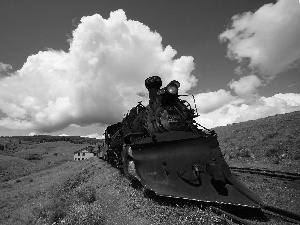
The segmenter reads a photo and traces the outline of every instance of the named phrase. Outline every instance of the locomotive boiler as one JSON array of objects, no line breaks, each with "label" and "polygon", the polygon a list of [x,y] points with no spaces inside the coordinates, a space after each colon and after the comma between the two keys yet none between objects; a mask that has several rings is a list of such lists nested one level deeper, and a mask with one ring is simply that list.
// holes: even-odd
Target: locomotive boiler
[{"label": "locomotive boiler", "polygon": [[153,76],[145,79],[145,85],[149,92],[149,103],[146,107],[140,103],[135,107],[131,109],[121,122],[108,126],[105,132],[105,146],[102,150],[103,158],[110,163],[123,170],[126,176],[132,179],[137,179],[144,186],[159,195],[200,201],[239,205],[259,208],[262,202],[258,197],[233,175],[223,157],[217,138],[217,134],[212,130],[206,129],[195,122],[194,118],[198,116],[195,111],[188,102],[180,98],[178,91],[180,84],[178,81],[173,80],[166,87],[161,88],[162,82],[159,76]]}]

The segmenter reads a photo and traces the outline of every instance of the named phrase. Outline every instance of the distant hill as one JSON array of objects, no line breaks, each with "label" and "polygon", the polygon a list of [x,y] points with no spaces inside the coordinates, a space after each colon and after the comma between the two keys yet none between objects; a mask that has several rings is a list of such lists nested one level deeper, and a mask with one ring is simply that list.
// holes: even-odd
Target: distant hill
[{"label": "distant hill", "polygon": [[293,113],[282,114],[260,119],[214,128],[218,135],[221,148],[227,160],[262,161],[275,164],[300,164],[300,112],[291,112]]},{"label": "distant hill", "polygon": [[74,136],[62,136],[42,135],[36,135],[32,136],[12,136],[0,137],[0,154],[7,155],[12,155],[16,152],[20,151],[25,145],[32,145],[41,143],[58,142],[69,142],[75,144],[91,144],[89,145],[99,144],[103,143],[103,139],[90,138],[86,137]]}]

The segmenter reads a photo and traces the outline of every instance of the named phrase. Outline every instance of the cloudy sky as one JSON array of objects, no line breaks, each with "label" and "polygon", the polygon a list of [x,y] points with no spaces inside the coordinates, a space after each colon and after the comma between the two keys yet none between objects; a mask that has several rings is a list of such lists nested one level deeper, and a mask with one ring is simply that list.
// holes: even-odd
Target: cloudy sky
[{"label": "cloudy sky", "polygon": [[27,135],[33,132],[37,134],[68,135],[101,135],[107,125],[120,121],[125,113],[139,101],[147,104],[147,99],[141,93],[146,92],[144,81],[147,77],[155,75],[161,76],[164,86],[174,78],[181,83],[180,93],[186,93],[195,95],[197,108],[200,115],[196,121],[209,128],[300,110],[300,5],[298,0],[265,1],[261,0],[204,1],[154,0],[117,0],[113,1],[49,0],[36,0],[24,1],[10,0],[1,2],[0,15],[0,136]]}]

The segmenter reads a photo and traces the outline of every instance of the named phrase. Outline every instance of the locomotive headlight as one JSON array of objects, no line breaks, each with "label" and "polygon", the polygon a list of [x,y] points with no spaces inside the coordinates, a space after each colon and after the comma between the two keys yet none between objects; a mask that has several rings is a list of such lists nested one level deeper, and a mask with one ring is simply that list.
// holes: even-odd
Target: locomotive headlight
[{"label": "locomotive headlight", "polygon": [[177,87],[172,85],[168,85],[167,90],[170,94],[178,94],[178,88]]},{"label": "locomotive headlight", "polygon": [[180,83],[178,81],[174,80],[170,82],[167,86],[167,91],[171,94],[178,95],[178,90],[180,86]]}]

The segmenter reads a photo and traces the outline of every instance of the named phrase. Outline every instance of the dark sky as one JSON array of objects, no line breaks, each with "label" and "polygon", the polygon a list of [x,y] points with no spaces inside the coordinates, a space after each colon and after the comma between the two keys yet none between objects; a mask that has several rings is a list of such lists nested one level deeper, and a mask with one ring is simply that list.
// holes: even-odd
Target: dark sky
[{"label": "dark sky", "polygon": [[[13,0],[1,1],[0,14],[0,25],[1,29],[0,42],[0,62],[14,67],[11,72],[21,69],[29,56],[48,49],[69,51],[70,44],[68,40],[72,37],[72,33],[77,27],[82,17],[99,14],[105,19],[109,18],[110,12],[123,8],[128,20],[138,21],[149,27],[151,31],[155,31],[161,35],[163,47],[169,45],[178,52],[175,58],[183,56],[193,56],[195,65],[195,69],[192,73],[198,80],[197,86],[193,87],[189,92],[193,94],[204,92],[215,92],[221,89],[232,91],[229,87],[228,83],[241,77],[234,72],[235,68],[239,66],[240,62],[230,59],[226,56],[228,43],[221,43],[219,39],[220,34],[230,27],[232,21],[232,17],[238,14],[243,15],[247,12],[254,13],[264,5],[278,2],[274,0],[232,0],[228,1],[220,0],[190,0],[186,1],[172,0],[100,0],[31,0],[25,1]],[[270,97],[280,93],[299,93],[300,87],[299,76],[300,68],[295,68],[284,71],[267,84],[257,88],[261,96]],[[76,128],[66,128],[65,132],[72,134],[86,134],[94,132],[99,128],[94,127],[89,130],[85,127],[82,132],[73,130]],[[11,131],[0,126],[0,135],[9,134],[24,134],[29,131]],[[0,119],[5,116],[0,107]]]},{"label": "dark sky", "polygon": [[[232,16],[249,11],[253,12],[265,4],[277,1],[250,0],[214,1],[209,0],[199,1],[158,0],[150,1],[143,0],[129,1],[104,1],[90,0],[86,1],[76,0],[69,1],[37,0],[23,1],[11,0],[1,2],[0,15],[0,25],[2,29],[0,47],[0,62],[11,64],[16,71],[21,68],[28,56],[49,48],[68,51],[69,44],[67,40],[70,36],[82,17],[99,13],[104,18],[108,18],[111,11],[123,9],[129,19],[138,21],[146,25],[153,31],[157,31],[162,37],[163,46],[170,45],[177,51],[177,57],[182,55],[193,56],[197,67],[193,73],[198,77],[202,77],[199,87],[202,91],[210,90],[214,91],[224,87],[233,77],[233,68],[237,67],[237,62],[226,58],[226,44],[221,44],[217,36],[222,33],[230,23]],[[270,87],[269,93],[263,93],[270,96],[274,94]]]}]

